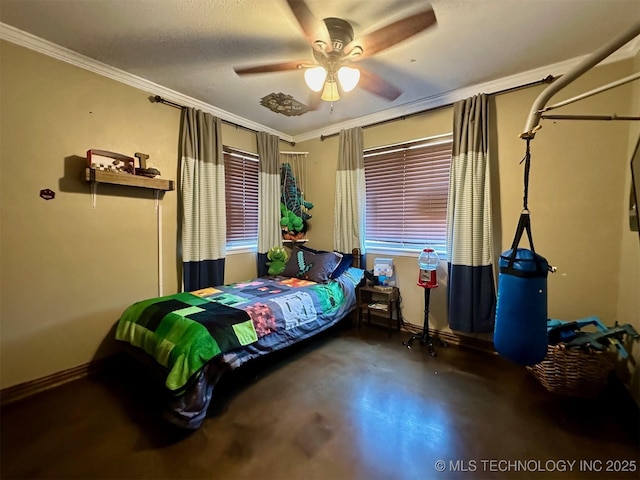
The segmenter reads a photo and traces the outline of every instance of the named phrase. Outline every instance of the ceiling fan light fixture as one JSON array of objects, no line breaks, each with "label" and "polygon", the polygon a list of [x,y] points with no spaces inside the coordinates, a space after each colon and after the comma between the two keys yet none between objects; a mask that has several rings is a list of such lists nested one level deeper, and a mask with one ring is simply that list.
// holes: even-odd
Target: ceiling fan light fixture
[{"label": "ceiling fan light fixture", "polygon": [[338,87],[336,81],[331,79],[324,84],[324,88],[321,96],[321,100],[329,102],[333,102],[341,99],[338,91]]},{"label": "ceiling fan light fixture", "polygon": [[344,92],[349,92],[354,89],[357,85],[359,81],[360,77],[360,71],[356,68],[343,66],[338,70],[337,74],[341,87]]},{"label": "ceiling fan light fixture", "polygon": [[304,75],[305,81],[308,87],[315,92],[320,92],[325,84],[325,80],[327,76],[327,72],[325,68],[321,66],[317,66],[312,68],[306,69]]}]

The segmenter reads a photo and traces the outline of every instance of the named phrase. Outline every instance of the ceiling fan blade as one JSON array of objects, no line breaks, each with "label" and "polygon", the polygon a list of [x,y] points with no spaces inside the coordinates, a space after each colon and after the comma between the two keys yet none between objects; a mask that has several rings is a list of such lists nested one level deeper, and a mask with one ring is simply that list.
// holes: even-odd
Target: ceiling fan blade
[{"label": "ceiling fan blade", "polygon": [[235,73],[239,75],[262,73],[266,73],[284,71],[296,70],[304,68],[309,65],[309,62],[305,60],[299,60],[295,61],[292,61],[262,65],[250,67],[238,68],[234,68]]},{"label": "ceiling fan blade", "polygon": [[360,72],[360,80],[357,88],[361,88],[381,97],[385,98],[390,101],[397,99],[403,92],[399,89],[379,76],[365,69],[359,68]]},{"label": "ceiling fan blade", "polygon": [[363,37],[355,39],[344,48],[345,55],[348,55],[356,47],[362,47],[361,54],[353,56],[352,60],[358,60],[372,55],[390,47],[436,24],[437,20],[434,12],[430,4],[425,10],[409,16],[374,31]]},{"label": "ceiling fan blade", "polygon": [[296,19],[300,25],[309,44],[318,52],[327,53],[333,50],[332,42],[327,28],[324,22],[317,19],[313,14],[304,0],[286,0],[289,6]]}]

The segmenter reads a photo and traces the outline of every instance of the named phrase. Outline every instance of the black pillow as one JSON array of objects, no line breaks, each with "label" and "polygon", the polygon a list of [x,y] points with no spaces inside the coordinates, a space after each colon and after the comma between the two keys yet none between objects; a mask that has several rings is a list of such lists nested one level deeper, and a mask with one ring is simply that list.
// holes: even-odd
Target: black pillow
[{"label": "black pillow", "polygon": [[[336,279],[349,269],[353,264],[354,258],[354,254],[341,254],[342,258],[340,262],[330,276],[331,279]],[[314,249],[303,244],[300,247],[300,249],[316,254],[325,253],[330,253],[330,252],[319,250]],[[334,253],[340,253],[335,251],[334,251]]]},{"label": "black pillow", "polygon": [[328,252],[314,253],[308,250],[295,246],[282,274],[284,276],[310,280],[319,283],[326,283],[331,279],[331,275],[339,264],[342,258],[341,254],[334,252]]}]

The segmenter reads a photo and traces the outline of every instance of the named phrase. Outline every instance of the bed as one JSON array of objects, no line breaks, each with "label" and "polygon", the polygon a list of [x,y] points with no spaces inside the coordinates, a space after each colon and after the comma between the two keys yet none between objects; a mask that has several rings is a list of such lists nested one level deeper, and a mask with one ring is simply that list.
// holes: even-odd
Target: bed
[{"label": "bed", "polygon": [[328,329],[350,314],[356,307],[356,289],[363,279],[360,250],[355,249],[349,254],[321,251],[295,246],[282,274],[262,277],[242,282],[143,300],[132,305],[124,311],[116,327],[115,338],[133,361],[145,365],[151,376],[157,377],[164,383],[165,399],[163,407],[165,419],[184,429],[198,429],[205,420],[216,384],[224,374],[258,358],[300,342]]}]

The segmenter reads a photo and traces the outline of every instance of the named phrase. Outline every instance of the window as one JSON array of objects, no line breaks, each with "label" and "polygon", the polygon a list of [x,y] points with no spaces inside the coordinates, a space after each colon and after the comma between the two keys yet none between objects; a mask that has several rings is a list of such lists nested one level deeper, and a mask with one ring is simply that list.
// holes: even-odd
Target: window
[{"label": "window", "polygon": [[257,247],[258,229],[258,190],[259,164],[257,155],[236,150],[225,146],[223,150],[224,154],[225,172],[226,221],[227,225],[226,234],[226,250],[254,249]]},{"label": "window", "polygon": [[428,245],[435,249],[442,258],[446,258],[446,216],[452,144],[452,135],[438,137],[401,144],[370,149],[364,152],[364,162],[366,193],[366,213],[365,244],[368,251],[377,251],[400,254],[409,252],[414,253]]}]

